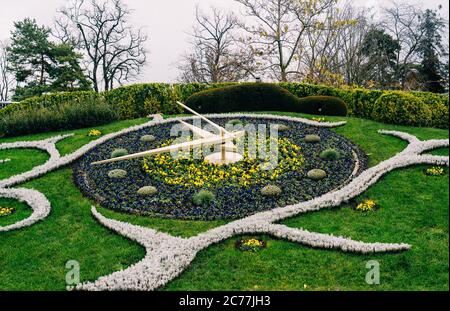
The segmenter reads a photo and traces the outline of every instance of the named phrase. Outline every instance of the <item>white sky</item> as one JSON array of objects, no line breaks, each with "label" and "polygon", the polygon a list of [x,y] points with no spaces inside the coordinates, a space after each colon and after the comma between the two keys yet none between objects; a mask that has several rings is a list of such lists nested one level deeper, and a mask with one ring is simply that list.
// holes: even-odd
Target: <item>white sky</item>
[{"label": "white sky", "polygon": [[[199,4],[205,11],[211,6],[227,9],[239,10],[240,6],[232,0],[123,0],[133,10],[132,23],[136,25],[145,27],[149,37],[147,47],[150,52],[148,65],[136,82],[175,82],[177,75],[177,70],[173,64],[177,61],[182,53],[187,49],[189,37],[187,33],[191,28],[194,22],[195,5]],[[67,0],[0,0],[0,39],[4,40],[8,38],[13,27],[13,22],[24,19],[26,17],[35,18],[39,24],[51,25],[57,8],[62,7]],[[423,7],[436,9],[439,4],[444,6],[440,13],[448,19],[449,4],[448,0],[427,0]],[[381,4],[385,5],[391,2],[387,0],[354,0],[355,5],[370,7],[376,7]],[[419,3],[424,1],[407,0],[412,3]]]}]

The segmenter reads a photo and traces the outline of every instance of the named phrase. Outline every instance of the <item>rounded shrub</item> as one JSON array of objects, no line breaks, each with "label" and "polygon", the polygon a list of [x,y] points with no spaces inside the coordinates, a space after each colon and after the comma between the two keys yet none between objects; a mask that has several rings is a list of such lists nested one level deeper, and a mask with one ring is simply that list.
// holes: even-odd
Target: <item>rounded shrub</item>
[{"label": "rounded shrub", "polygon": [[320,153],[320,158],[330,160],[335,160],[340,158],[341,156],[340,152],[337,150],[333,148],[329,148],[324,150]]},{"label": "rounded shrub", "polygon": [[186,104],[195,110],[202,113],[225,112],[248,111],[282,111],[341,116],[347,115],[347,106],[342,100],[336,97],[328,96],[311,96],[300,99],[291,93],[286,89],[275,84],[265,83],[242,83],[242,84],[210,89],[199,92],[192,95],[187,99]]},{"label": "rounded shrub", "polygon": [[337,97],[331,96],[307,96],[309,97],[300,98],[299,101],[300,106],[302,107],[300,112],[311,114],[321,115],[336,116],[346,116],[348,111],[346,103],[341,99]]},{"label": "rounded shrub", "polygon": [[319,180],[324,179],[327,175],[325,171],[321,169],[313,169],[307,172],[307,177],[313,180]]},{"label": "rounded shrub", "polygon": [[145,142],[152,142],[156,140],[155,136],[151,135],[143,135],[140,139],[140,141]]},{"label": "rounded shrub", "polygon": [[282,124],[278,124],[276,125],[278,132],[282,132],[289,131],[291,128],[289,126]]},{"label": "rounded shrub", "polygon": [[281,188],[275,185],[268,185],[264,187],[260,190],[260,191],[262,195],[268,197],[272,197],[280,195],[282,192]]},{"label": "rounded shrub", "polygon": [[390,91],[380,96],[375,103],[372,113],[372,117],[374,120],[386,123],[419,126],[429,126],[432,120],[432,112],[429,106],[424,103],[420,98],[409,93],[396,91]]},{"label": "rounded shrub", "polygon": [[156,187],[152,186],[145,186],[138,189],[137,193],[140,195],[146,196],[150,196],[155,195],[158,191]]},{"label": "rounded shrub", "polygon": [[309,134],[311,135],[306,135],[303,139],[304,142],[311,143],[316,143],[321,141],[321,140],[320,136],[313,134]]},{"label": "rounded shrub", "polygon": [[246,111],[268,111],[272,110],[285,111],[297,111],[299,99],[288,91],[274,84],[264,83],[241,83],[243,84],[234,85],[218,88],[210,89],[193,94],[186,101],[186,105],[201,113],[227,112]]},{"label": "rounded shrub", "polygon": [[114,169],[108,172],[108,177],[110,178],[117,179],[121,179],[126,177],[127,175],[127,171],[120,169]]},{"label": "rounded shrub", "polygon": [[192,201],[195,205],[202,206],[206,206],[210,204],[215,198],[215,196],[211,191],[202,189],[198,192],[192,197]]},{"label": "rounded shrub", "polygon": [[241,124],[243,124],[243,121],[242,121],[238,119],[232,119],[228,121],[227,124],[233,125],[233,126]]},{"label": "rounded shrub", "polygon": [[126,149],[120,148],[121,149],[116,149],[112,151],[111,156],[111,158],[115,158],[123,156],[128,155],[128,151]]}]

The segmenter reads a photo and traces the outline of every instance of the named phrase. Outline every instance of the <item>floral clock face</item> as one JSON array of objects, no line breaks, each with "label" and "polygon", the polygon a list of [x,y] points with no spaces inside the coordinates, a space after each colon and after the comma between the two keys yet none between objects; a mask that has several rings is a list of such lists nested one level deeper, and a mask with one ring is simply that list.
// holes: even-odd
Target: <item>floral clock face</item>
[{"label": "floral clock face", "polygon": [[[279,161],[282,166],[274,176],[255,171],[253,161],[234,168],[242,175],[251,175],[242,179],[233,178],[233,166],[223,170],[223,179],[202,181],[196,178],[197,172],[186,175],[186,181],[175,171],[185,169],[180,163],[170,163],[160,158],[105,165],[105,170],[90,171],[88,164],[101,158],[126,145],[131,152],[153,148],[171,139],[167,134],[171,123],[180,121],[184,118],[164,120],[159,116],[147,123],[102,136],[68,155],[61,156],[56,147],[57,142],[72,135],[63,135],[37,141],[6,143],[0,144],[0,149],[33,148],[45,150],[51,157],[44,165],[35,167],[31,171],[0,180],[0,197],[19,200],[29,205],[33,210],[32,215],[11,225],[0,227],[0,233],[23,228],[44,220],[51,213],[51,204],[44,194],[34,189],[13,187],[74,162],[75,180],[84,193],[108,207],[123,210],[171,217],[212,219],[221,218],[239,218],[189,238],[177,237],[152,229],[104,217],[92,206],[92,215],[100,224],[145,247],[147,253],[143,259],[129,267],[75,286],[81,290],[153,290],[163,286],[175,278],[190,265],[199,251],[213,244],[237,235],[254,234],[264,234],[298,243],[304,246],[337,250],[362,254],[405,251],[411,248],[410,244],[382,242],[369,243],[348,238],[313,232],[280,224],[281,220],[301,214],[341,205],[362,194],[385,174],[393,170],[417,164],[429,164],[437,167],[449,165],[449,157],[426,154],[429,150],[449,146],[449,139],[434,139],[423,141],[412,135],[404,132],[379,130],[379,135],[390,135],[409,142],[404,150],[364,171],[365,161],[361,151],[350,142],[325,128],[341,126],[346,122],[321,122],[299,118],[281,117],[268,115],[230,114],[208,116],[224,123],[230,118],[280,123],[287,126],[279,138],[285,140]],[[202,206],[187,199],[188,194],[198,191],[198,187],[207,187],[216,194],[216,204]],[[251,239],[239,244],[246,250],[256,250],[265,246],[263,241]],[[364,210],[376,207],[373,202],[367,200],[360,207]],[[305,135],[310,135],[314,143],[306,143]],[[147,197],[135,190],[145,190]],[[142,135],[152,139],[141,141]],[[201,184],[191,186],[190,180]],[[245,203],[253,200],[256,204],[250,205]],[[117,177],[121,181],[111,183]],[[434,175],[442,172],[435,170]]]},{"label": "floral clock face", "polygon": [[[205,162],[201,155],[201,149],[194,150],[198,155],[191,154],[183,158],[175,158],[170,154],[161,154],[145,158],[94,166],[90,163],[110,157],[117,150],[133,153],[169,145],[175,138],[170,136],[171,128],[176,122],[167,123],[128,133],[108,141],[85,154],[75,165],[74,175],[76,183],[85,194],[107,208],[117,210],[161,217],[210,220],[215,219],[238,219],[258,212],[309,200],[346,184],[364,168],[365,158],[363,152],[355,145],[343,137],[327,129],[307,125],[299,122],[264,119],[241,118],[245,125],[266,125],[266,150],[269,150],[270,138],[269,134],[270,124],[280,127],[276,140],[278,148],[276,165],[269,170],[265,169],[266,159],[256,156],[249,156],[248,139],[243,138],[243,160],[232,164],[219,166]],[[204,189],[214,194],[214,200],[205,204],[199,204],[192,199],[198,191]],[[308,172],[314,169],[326,171],[326,177],[320,180],[308,179]],[[282,190],[277,195],[266,196],[261,189],[271,184]],[[339,152],[339,158],[331,159],[321,157],[321,152],[331,148]],[[113,170],[122,170],[127,172],[123,178],[109,178],[107,174]],[[138,190],[144,187],[151,187],[156,190],[150,195],[144,195]],[[212,120],[224,127],[230,118],[216,118]],[[308,142],[304,140],[307,135],[317,135],[321,141]],[[141,137],[153,137],[152,142],[145,141]],[[354,171],[358,161],[358,169]]]}]

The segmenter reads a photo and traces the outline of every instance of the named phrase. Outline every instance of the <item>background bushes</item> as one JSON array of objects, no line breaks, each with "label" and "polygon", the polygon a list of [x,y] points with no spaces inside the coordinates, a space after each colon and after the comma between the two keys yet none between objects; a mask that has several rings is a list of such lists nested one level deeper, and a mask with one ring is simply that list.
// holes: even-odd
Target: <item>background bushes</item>
[{"label": "background bushes", "polygon": [[347,109],[345,103],[339,98],[328,96],[311,96],[300,99],[285,89],[275,84],[261,83],[245,83],[243,84],[235,85],[201,91],[192,95],[186,100],[186,104],[195,110],[203,113],[224,112],[253,111],[281,111],[298,112],[314,114],[336,115],[343,116],[347,115]]},{"label": "background bushes", "polygon": [[321,96],[309,96],[299,99],[300,107],[300,112],[311,114],[325,115],[334,116],[346,116],[348,112],[346,103],[341,99],[337,97],[320,95]]},{"label": "background bushes", "polygon": [[193,94],[186,100],[186,104],[195,110],[204,113],[247,111],[272,111],[276,110],[283,111],[297,111],[299,107],[299,99],[288,91],[274,84],[260,83],[247,83],[206,90]]},{"label": "background bushes", "polygon": [[376,102],[372,114],[374,120],[388,123],[397,124],[423,126],[427,126],[431,124],[432,118],[432,113],[430,107],[417,97],[411,94],[400,92],[387,92],[379,97]]},{"label": "background bushes", "polygon": [[40,104],[32,105],[22,110],[16,110],[12,113],[5,115],[0,115],[0,133],[6,136],[15,136],[32,133],[71,129],[81,128],[108,123],[118,119],[118,113],[100,97],[94,100],[90,99],[66,101],[49,106],[49,105]]},{"label": "background bushes", "polygon": [[[0,135],[17,135],[50,130],[69,129],[106,123],[116,119],[125,119],[143,117],[153,113],[174,114],[183,112],[174,101],[186,102],[191,95],[208,90],[236,85],[247,85],[249,84],[229,83],[205,84],[198,83],[182,84],[149,83],[120,87],[110,91],[98,94],[92,91],[65,92],[48,94],[27,99],[19,103],[12,104],[0,110]],[[289,92],[281,94],[286,103],[294,103],[293,97],[289,93],[301,98],[312,96],[333,96],[341,99],[346,103],[349,115],[389,123],[444,128],[448,128],[449,106],[449,95],[423,92],[413,92],[369,90],[358,88],[336,88],[325,86],[300,83],[278,83],[268,85],[279,86]],[[239,101],[245,105],[251,105],[256,108],[243,109],[242,106],[232,108],[240,111],[259,110],[279,110],[305,112],[298,110],[300,105],[292,106],[260,97],[271,97],[274,93],[274,87],[268,87],[265,91],[270,90],[269,94],[262,95],[255,88],[253,92],[254,98],[243,92],[239,93]],[[230,111],[228,105],[222,104],[222,111]],[[235,105],[229,98],[227,104]],[[66,116],[63,124],[62,115]],[[81,121],[81,115],[85,116]]]}]

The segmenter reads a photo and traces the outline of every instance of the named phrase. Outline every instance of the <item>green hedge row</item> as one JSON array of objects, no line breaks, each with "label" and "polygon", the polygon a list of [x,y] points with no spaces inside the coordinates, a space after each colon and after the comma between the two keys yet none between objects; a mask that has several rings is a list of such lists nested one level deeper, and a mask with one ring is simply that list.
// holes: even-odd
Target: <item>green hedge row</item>
[{"label": "green hedge row", "polygon": [[102,96],[97,96],[95,93],[88,96],[78,94],[76,99],[63,100],[64,96],[60,96],[58,100],[53,98],[45,102],[32,102],[24,109],[20,109],[20,105],[9,110],[8,116],[0,117],[0,134],[6,136],[16,136],[33,133],[81,128],[108,123],[118,120],[118,113],[108,104]]},{"label": "green hedge row", "polygon": [[347,108],[345,102],[337,97],[327,96],[309,96],[301,98],[297,97],[287,90],[275,84],[267,83],[240,83],[242,84],[210,89],[198,92],[190,96],[184,103],[198,112],[205,113],[236,112],[245,111],[285,111],[324,115],[343,116],[347,116]]},{"label": "green hedge row", "polygon": [[[298,97],[302,97],[322,95],[338,97],[347,104],[349,115],[389,123],[444,128],[448,128],[449,97],[445,95],[422,92],[408,92],[371,90],[356,88],[336,88],[325,86],[300,83],[279,83],[278,85],[287,90]],[[204,90],[238,84],[234,83],[204,84],[199,83],[181,84],[149,83],[147,84],[138,84],[120,87],[110,91],[98,94],[92,91],[70,92],[49,94],[38,97],[29,98],[19,103],[12,104],[5,108],[0,110],[0,120],[11,117],[19,111],[39,109],[65,104],[98,101],[102,99],[117,112],[119,119],[126,119],[146,116],[151,113],[159,112],[165,114],[173,114],[182,112],[179,106],[175,104],[176,99],[185,102],[192,95]],[[275,106],[272,110],[281,110],[280,107]]]}]

